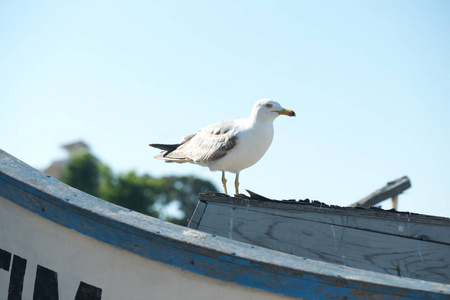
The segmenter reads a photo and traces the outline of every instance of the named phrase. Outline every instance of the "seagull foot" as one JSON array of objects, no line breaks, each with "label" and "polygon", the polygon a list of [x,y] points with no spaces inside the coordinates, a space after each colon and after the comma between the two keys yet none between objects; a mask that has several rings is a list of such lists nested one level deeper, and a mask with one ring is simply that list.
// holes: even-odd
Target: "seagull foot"
[{"label": "seagull foot", "polygon": [[224,193],[227,194],[228,194],[227,191],[226,183],[227,181],[225,177],[225,171],[222,171],[222,182],[224,190]]}]

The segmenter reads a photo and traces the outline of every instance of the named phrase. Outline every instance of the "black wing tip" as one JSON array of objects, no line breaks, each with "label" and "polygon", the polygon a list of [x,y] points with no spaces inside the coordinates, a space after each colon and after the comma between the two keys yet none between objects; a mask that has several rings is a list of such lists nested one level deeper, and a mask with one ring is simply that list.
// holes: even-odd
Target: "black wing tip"
[{"label": "black wing tip", "polygon": [[149,146],[160,149],[165,150],[171,150],[175,149],[179,146],[181,145],[179,144],[149,144]]},{"label": "black wing tip", "polygon": [[158,146],[162,145],[160,144],[152,144],[152,143],[148,145],[151,147],[158,148]]},{"label": "black wing tip", "polygon": [[[149,144],[149,146],[163,150],[163,152],[161,153],[163,158],[164,158],[169,154],[176,150],[181,144]],[[165,153],[162,153],[164,152],[165,150]]]}]

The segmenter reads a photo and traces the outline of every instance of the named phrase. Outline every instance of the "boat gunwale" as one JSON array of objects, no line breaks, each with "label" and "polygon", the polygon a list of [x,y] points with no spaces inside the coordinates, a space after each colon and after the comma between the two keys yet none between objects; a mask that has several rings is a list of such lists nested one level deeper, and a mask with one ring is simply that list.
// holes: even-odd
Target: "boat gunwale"
[{"label": "boat gunwale", "polygon": [[[404,278],[303,258],[205,233],[156,219],[107,202],[73,188],[34,169],[0,149],[0,195],[10,201],[53,222],[123,250],[188,271],[248,287],[293,297],[307,297],[308,293],[302,286],[309,284],[317,289],[309,291],[313,295],[327,285],[329,293],[335,295],[347,295],[353,293],[364,295],[383,293],[400,297],[420,298],[425,296],[433,298],[450,293],[450,285],[414,279]],[[114,228],[113,233],[105,234],[105,230]]]}]

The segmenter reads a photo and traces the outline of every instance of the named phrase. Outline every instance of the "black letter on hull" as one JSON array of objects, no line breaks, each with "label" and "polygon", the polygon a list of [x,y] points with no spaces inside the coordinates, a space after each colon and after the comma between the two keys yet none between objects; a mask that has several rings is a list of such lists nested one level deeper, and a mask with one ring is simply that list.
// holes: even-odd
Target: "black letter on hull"
[{"label": "black letter on hull", "polygon": [[59,300],[58,289],[58,284],[57,273],[54,271],[38,265],[37,267],[35,284],[34,289],[33,300]]},{"label": "black letter on hull", "polygon": [[8,300],[21,300],[22,296],[24,277],[26,268],[27,260],[20,257],[16,255],[14,255],[12,266],[11,270],[10,279],[8,294]]},{"label": "black letter on hull", "polygon": [[101,300],[102,289],[96,287],[83,282],[80,282],[80,284],[75,297],[75,300]]}]

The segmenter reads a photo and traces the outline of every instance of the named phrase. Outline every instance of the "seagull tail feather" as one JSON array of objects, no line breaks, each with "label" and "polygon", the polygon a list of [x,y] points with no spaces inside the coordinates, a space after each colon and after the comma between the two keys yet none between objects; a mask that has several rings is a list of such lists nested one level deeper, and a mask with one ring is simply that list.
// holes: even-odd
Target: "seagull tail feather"
[{"label": "seagull tail feather", "polygon": [[[162,152],[153,158],[165,160],[165,162],[174,162],[183,163],[188,161],[186,157],[184,157],[178,153],[178,155],[174,155],[176,153],[176,149],[182,144],[149,144],[149,146],[163,150]],[[174,152],[174,150],[175,152],[175,153],[171,153]]]}]

